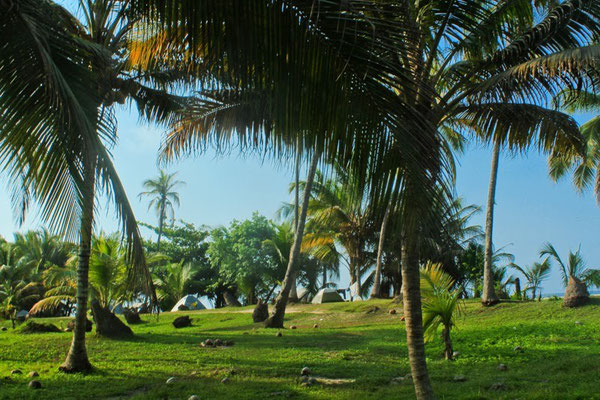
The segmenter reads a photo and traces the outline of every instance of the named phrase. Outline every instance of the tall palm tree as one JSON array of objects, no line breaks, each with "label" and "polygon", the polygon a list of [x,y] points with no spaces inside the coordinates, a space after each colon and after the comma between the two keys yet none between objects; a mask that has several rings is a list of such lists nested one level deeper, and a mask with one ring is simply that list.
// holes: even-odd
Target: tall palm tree
[{"label": "tall palm tree", "polygon": [[524,300],[526,297],[526,292],[531,289],[531,298],[534,299],[536,298],[536,292],[539,288],[541,291],[541,284],[543,280],[547,278],[550,274],[551,270],[551,266],[548,257],[542,263],[535,262],[530,267],[522,267],[516,264],[512,263],[509,265],[513,268],[517,269],[525,277],[527,284],[523,291]]},{"label": "tall palm tree", "polygon": [[170,111],[181,107],[183,99],[167,94],[169,82],[182,76],[176,71],[167,76],[150,70],[142,71],[131,66],[128,49],[141,17],[132,2],[106,0],[80,1],[81,21],[52,1],[22,0],[15,7],[13,2],[0,2],[0,37],[11,39],[0,42],[0,90],[4,94],[0,100],[0,163],[12,178],[15,207],[21,221],[24,217],[31,199],[42,205],[42,216],[51,227],[79,240],[79,255],[76,320],[72,344],[62,370],[68,372],[86,371],[91,369],[85,345],[89,260],[97,189],[101,189],[113,199],[129,247],[126,253],[130,260],[130,274],[142,280],[146,293],[154,298],[151,279],[145,264],[142,243],[134,215],[110,157],[109,148],[116,142],[116,127],[112,105],[128,99],[137,105],[141,115],[151,120],[163,120]]},{"label": "tall palm tree", "polygon": [[156,179],[149,179],[144,181],[143,185],[146,190],[138,195],[139,198],[146,197],[150,197],[150,201],[148,206],[148,210],[154,208],[158,218],[158,228],[157,251],[160,251],[160,243],[163,232],[164,223],[168,215],[174,221],[174,205],[180,206],[179,193],[175,191],[176,188],[185,184],[185,182],[179,180],[175,180],[176,173],[170,174],[161,169],[159,175]]},{"label": "tall palm tree", "polygon": [[[205,98],[185,111],[164,144],[167,158],[187,154],[212,143],[222,148],[235,143],[246,149],[270,149],[277,155],[294,154],[295,137],[302,136],[302,149],[320,149],[325,160],[357,170],[375,202],[389,200],[389,187],[399,189],[398,202],[402,204],[402,270],[408,347],[417,399],[434,398],[426,367],[421,312],[418,246],[420,223],[423,216],[432,213],[441,194],[451,192],[452,159],[446,137],[440,133],[451,126],[475,134],[488,142],[506,144],[522,149],[535,145],[547,152],[565,151],[581,144],[576,122],[569,116],[548,107],[551,97],[566,87],[591,87],[593,79],[585,70],[595,65],[599,50],[592,41],[599,31],[600,6],[595,0],[539,1],[537,11],[529,0],[505,2],[465,0],[457,8],[454,1],[412,2],[374,1],[318,2],[296,0],[204,2],[197,6],[187,1],[138,1],[141,11],[158,20],[168,35],[154,37],[154,54],[179,52],[197,60],[196,74],[218,90],[205,87]],[[401,185],[389,185],[389,180],[399,175]],[[255,37],[264,38],[259,44],[252,41]]]},{"label": "tall palm tree", "polygon": [[360,296],[361,277],[370,265],[369,246],[374,234],[374,228],[368,206],[365,201],[363,192],[355,190],[358,186],[354,176],[336,168],[334,176],[330,179],[325,179],[321,171],[317,175],[317,179],[313,188],[313,194],[308,206],[308,228],[311,232],[306,235],[306,242],[305,247],[309,249],[314,246],[323,246],[340,244],[348,256],[348,265],[350,276],[350,284],[358,287],[357,295]]}]

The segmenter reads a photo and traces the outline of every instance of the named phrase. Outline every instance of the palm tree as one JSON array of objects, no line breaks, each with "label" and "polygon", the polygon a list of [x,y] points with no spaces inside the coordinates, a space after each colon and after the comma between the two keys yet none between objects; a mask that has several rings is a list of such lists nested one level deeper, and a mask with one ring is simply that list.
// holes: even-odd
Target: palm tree
[{"label": "palm tree", "polygon": [[65,9],[51,1],[22,0],[17,8],[10,2],[1,2],[0,36],[11,39],[0,44],[0,90],[6,94],[0,101],[0,146],[1,150],[0,162],[9,173],[13,184],[13,197],[21,221],[24,217],[31,199],[42,205],[42,216],[52,228],[79,240],[79,257],[76,319],[72,345],[61,369],[66,372],[86,371],[91,369],[85,346],[85,334],[88,288],[88,274],[96,189],[101,188],[112,198],[123,227],[124,237],[130,247],[126,253],[130,259],[130,274],[141,280],[147,294],[155,300],[150,276],[145,264],[142,243],[134,215],[110,157],[109,148],[116,142],[116,128],[112,106],[129,99],[137,105],[141,115],[151,120],[165,119],[170,111],[181,107],[183,99],[167,94],[168,83],[183,76],[175,71],[167,77],[154,71],[135,69],[131,66],[129,48],[134,27],[138,26],[141,18],[131,1],[81,1],[79,9],[84,17],[80,22]]},{"label": "palm tree", "polygon": [[[418,248],[420,220],[431,213],[441,194],[451,192],[452,159],[446,138],[440,132],[452,126],[477,135],[487,142],[507,144],[523,150],[534,145],[547,152],[565,151],[581,144],[580,136],[573,118],[548,107],[551,97],[566,87],[591,87],[592,77],[585,70],[594,64],[599,51],[592,42],[599,29],[600,7],[595,0],[540,1],[536,11],[530,1],[499,2],[468,0],[456,8],[454,2],[320,2],[316,10],[312,1],[260,1],[204,2],[196,7],[184,2],[155,0],[138,3],[141,11],[167,29],[168,36],[153,37],[154,53],[179,52],[198,59],[196,74],[218,90],[205,87],[205,98],[184,112],[164,144],[167,158],[189,153],[210,143],[223,147],[236,142],[243,149],[268,149],[279,155],[293,154],[297,136],[301,136],[302,148],[324,152],[324,159],[358,171],[374,202],[389,200],[389,188],[398,188],[402,209],[402,269],[408,347],[417,399],[434,398],[426,367],[422,325]],[[260,16],[250,22],[244,18],[246,14]],[[388,185],[398,175],[401,185]],[[239,13],[230,13],[231,6],[239,8]],[[256,37],[264,38],[259,44],[252,41]],[[289,264],[294,269],[294,251]]]},{"label": "palm tree", "polygon": [[574,278],[582,282],[587,286],[591,285],[600,286],[600,270],[587,268],[581,253],[580,247],[576,252],[569,252],[567,263],[565,264],[558,254],[552,243],[545,243],[540,253],[540,256],[548,256],[555,260],[559,265],[562,277],[563,286],[567,288],[570,278]]},{"label": "palm tree", "polygon": [[158,299],[161,305],[165,309],[169,309],[175,305],[186,293],[187,286],[193,282],[193,275],[197,272],[192,263],[184,263],[183,260],[178,263],[171,263],[167,265],[165,270],[157,273],[154,282],[157,289]]},{"label": "palm tree", "polygon": [[374,231],[369,208],[364,199],[362,192],[356,190],[357,185],[356,178],[336,167],[334,178],[325,180],[321,172],[317,172],[317,180],[313,188],[313,194],[308,206],[308,228],[311,232],[306,235],[306,242],[304,246],[309,250],[313,247],[341,245],[348,256],[348,267],[350,274],[350,284],[358,287],[357,295],[360,296],[361,290],[361,277],[370,265],[369,243],[373,237]]},{"label": "palm tree", "polygon": [[[572,170],[573,176],[573,183],[578,190],[583,191],[593,184],[597,200],[600,201],[600,116],[596,116],[591,119],[580,127],[580,131],[586,142],[586,148],[585,157],[575,154],[555,154],[549,159],[550,169],[550,174],[553,179],[558,180]],[[563,96],[569,110],[574,112],[579,111],[583,111],[594,112],[600,109],[600,95],[591,92],[581,91],[566,91]]]},{"label": "palm tree", "polygon": [[531,290],[532,294],[531,298],[534,299],[536,298],[536,292],[539,288],[541,291],[541,284],[543,280],[547,278],[550,274],[551,270],[551,266],[548,257],[541,263],[535,262],[532,266],[524,268],[516,264],[512,263],[509,265],[513,268],[517,269],[525,278],[527,282],[527,286],[523,290],[523,295],[526,299],[526,291]]},{"label": "palm tree", "polygon": [[174,190],[179,186],[183,186],[185,182],[179,180],[175,180],[176,173],[170,174],[161,169],[158,178],[145,180],[143,185],[146,190],[138,195],[140,199],[145,196],[151,198],[148,207],[149,211],[153,206],[158,217],[158,228],[157,251],[160,251],[160,243],[163,232],[164,223],[168,215],[174,221],[174,204],[178,206],[180,205],[179,193]]},{"label": "palm tree", "polygon": [[456,317],[462,312],[461,287],[455,287],[455,282],[452,277],[444,272],[441,265],[428,262],[426,266],[421,269],[421,282],[423,297],[423,321],[426,338],[429,340],[433,339],[437,333],[440,325],[442,326],[442,337],[445,346],[444,355],[447,360],[453,360],[453,348],[450,334],[452,329],[456,324]]}]

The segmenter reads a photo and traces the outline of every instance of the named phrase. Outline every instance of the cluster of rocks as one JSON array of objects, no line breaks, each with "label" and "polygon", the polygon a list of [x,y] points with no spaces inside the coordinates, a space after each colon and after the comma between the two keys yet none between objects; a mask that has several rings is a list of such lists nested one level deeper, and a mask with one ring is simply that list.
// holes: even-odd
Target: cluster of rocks
[{"label": "cluster of rocks", "polygon": [[[29,387],[33,389],[41,389],[42,385],[40,381],[35,379],[31,380],[28,384],[28,388]],[[39,373],[35,371],[31,371],[28,375],[28,377],[32,378],[39,377]],[[12,376],[13,375],[22,375],[23,372],[19,369],[15,369],[11,371]],[[12,382],[12,379],[9,377],[5,377],[4,380],[8,382]]]},{"label": "cluster of rocks", "polygon": [[216,338],[218,339],[207,339],[202,342],[201,343],[202,347],[229,347],[234,345],[234,341],[232,340],[223,340]]},{"label": "cluster of rocks", "polygon": [[21,329],[21,333],[56,333],[61,331],[57,326],[49,323],[39,323],[29,320]]}]

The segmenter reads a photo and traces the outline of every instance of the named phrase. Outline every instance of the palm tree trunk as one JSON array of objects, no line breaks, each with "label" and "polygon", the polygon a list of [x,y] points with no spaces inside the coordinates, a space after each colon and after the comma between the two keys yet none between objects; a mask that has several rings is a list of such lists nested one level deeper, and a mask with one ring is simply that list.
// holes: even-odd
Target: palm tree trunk
[{"label": "palm tree trunk", "polygon": [[402,249],[401,253],[402,265],[402,276],[403,308],[404,312],[409,360],[417,400],[430,400],[435,398],[427,370],[423,330],[420,285],[420,273],[416,246],[414,244],[416,233],[414,230],[411,232],[405,232],[402,242]]},{"label": "palm tree trunk", "polygon": [[493,247],[492,242],[493,223],[496,185],[497,181],[500,147],[500,143],[496,141],[493,151],[491,171],[488,194],[486,217],[485,235],[484,276],[482,302],[483,306],[490,306],[498,303],[499,300],[495,292],[494,285],[492,266]]},{"label": "palm tree trunk", "polygon": [[380,232],[376,265],[376,268],[373,286],[370,294],[370,298],[381,298],[381,280],[382,266],[383,248],[385,239],[385,235],[389,217],[391,209],[391,201],[387,206],[382,223]]},{"label": "palm tree trunk", "polygon": [[453,350],[450,335],[450,328],[448,327],[444,327],[442,331],[442,336],[445,346],[445,350],[444,352],[446,360],[453,360]]},{"label": "palm tree trunk", "polygon": [[290,253],[288,265],[283,283],[282,284],[282,289],[276,300],[273,313],[265,322],[265,326],[271,328],[283,328],[284,317],[289,295],[292,285],[302,242],[307,213],[309,200],[318,162],[320,155],[320,151],[315,151],[309,169],[303,196],[303,200],[298,221],[298,225],[295,234],[294,242]]},{"label": "palm tree trunk", "polygon": [[88,359],[85,340],[87,321],[88,282],[89,264],[93,223],[93,219],[95,188],[95,180],[96,160],[94,159],[88,162],[84,171],[84,180],[85,190],[82,201],[83,205],[81,219],[79,256],[77,274],[77,290],[76,297],[77,301],[72,343],[65,361],[59,368],[61,371],[70,373],[91,371],[92,366]]},{"label": "palm tree trunk", "polygon": [[325,265],[323,265],[323,275],[322,288],[324,288],[326,287],[327,279],[327,269]]},{"label": "palm tree trunk", "polygon": [[163,231],[163,228],[165,216],[164,214],[165,212],[165,207],[164,200],[161,204],[161,207],[159,219],[159,229],[157,243],[157,251],[160,251],[160,243]]},{"label": "palm tree trunk", "polygon": [[[295,166],[295,196],[294,219],[294,227],[295,235],[298,228],[299,210],[299,178],[301,157],[300,144],[300,139],[298,136],[297,141],[297,152]],[[293,275],[292,284],[288,300],[290,302],[298,302],[297,289],[297,275],[295,272]]]}]

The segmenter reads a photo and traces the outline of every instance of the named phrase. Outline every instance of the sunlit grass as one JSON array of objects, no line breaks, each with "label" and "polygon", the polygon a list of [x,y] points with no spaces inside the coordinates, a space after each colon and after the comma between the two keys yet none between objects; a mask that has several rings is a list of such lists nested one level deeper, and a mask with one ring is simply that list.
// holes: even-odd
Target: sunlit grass
[{"label": "sunlit grass", "polygon": [[[68,350],[71,333],[23,334],[11,331],[0,332],[0,377],[10,377],[12,382],[3,379],[0,385],[0,399],[68,399],[125,398],[186,399],[194,393],[204,399],[252,399],[275,398],[350,399],[414,398],[410,382],[390,385],[391,378],[409,374],[403,324],[400,320],[401,312],[391,316],[387,310],[399,306],[387,300],[367,302],[293,306],[287,314],[287,324],[298,326],[295,330],[285,329],[281,338],[275,336],[276,330],[267,330],[251,321],[250,308],[191,312],[194,326],[177,330],[170,325],[176,314],[164,313],[158,320],[153,316],[143,316],[145,323],[133,327],[136,339],[125,341],[104,339],[88,335],[88,350],[96,371],[89,375],[64,375],[56,370]],[[455,362],[443,361],[441,341],[433,342],[427,346],[428,364],[436,392],[441,399],[543,399],[594,398],[600,385],[600,302],[575,310],[564,309],[559,301],[548,300],[543,302],[505,303],[490,309],[482,309],[477,302],[468,302],[465,313],[453,335],[455,350],[461,353]],[[309,366],[316,376],[356,379],[355,383],[337,386],[300,386],[299,373],[303,366]],[[202,348],[200,342],[207,338],[231,339],[236,343],[230,348]],[[38,371],[44,388],[36,391],[27,387],[29,371]],[[503,383],[507,390],[493,391],[488,388],[495,383]],[[47,319],[61,327],[66,325],[66,319]],[[455,375],[465,375],[467,382],[454,382]],[[178,380],[168,387],[164,382],[173,375]],[[501,362],[509,367],[504,373],[496,368]],[[24,375],[10,375],[11,370],[19,368]],[[224,377],[230,377],[227,384],[220,383]],[[0,324],[10,328],[9,321]],[[522,353],[513,349],[522,346]]]}]

